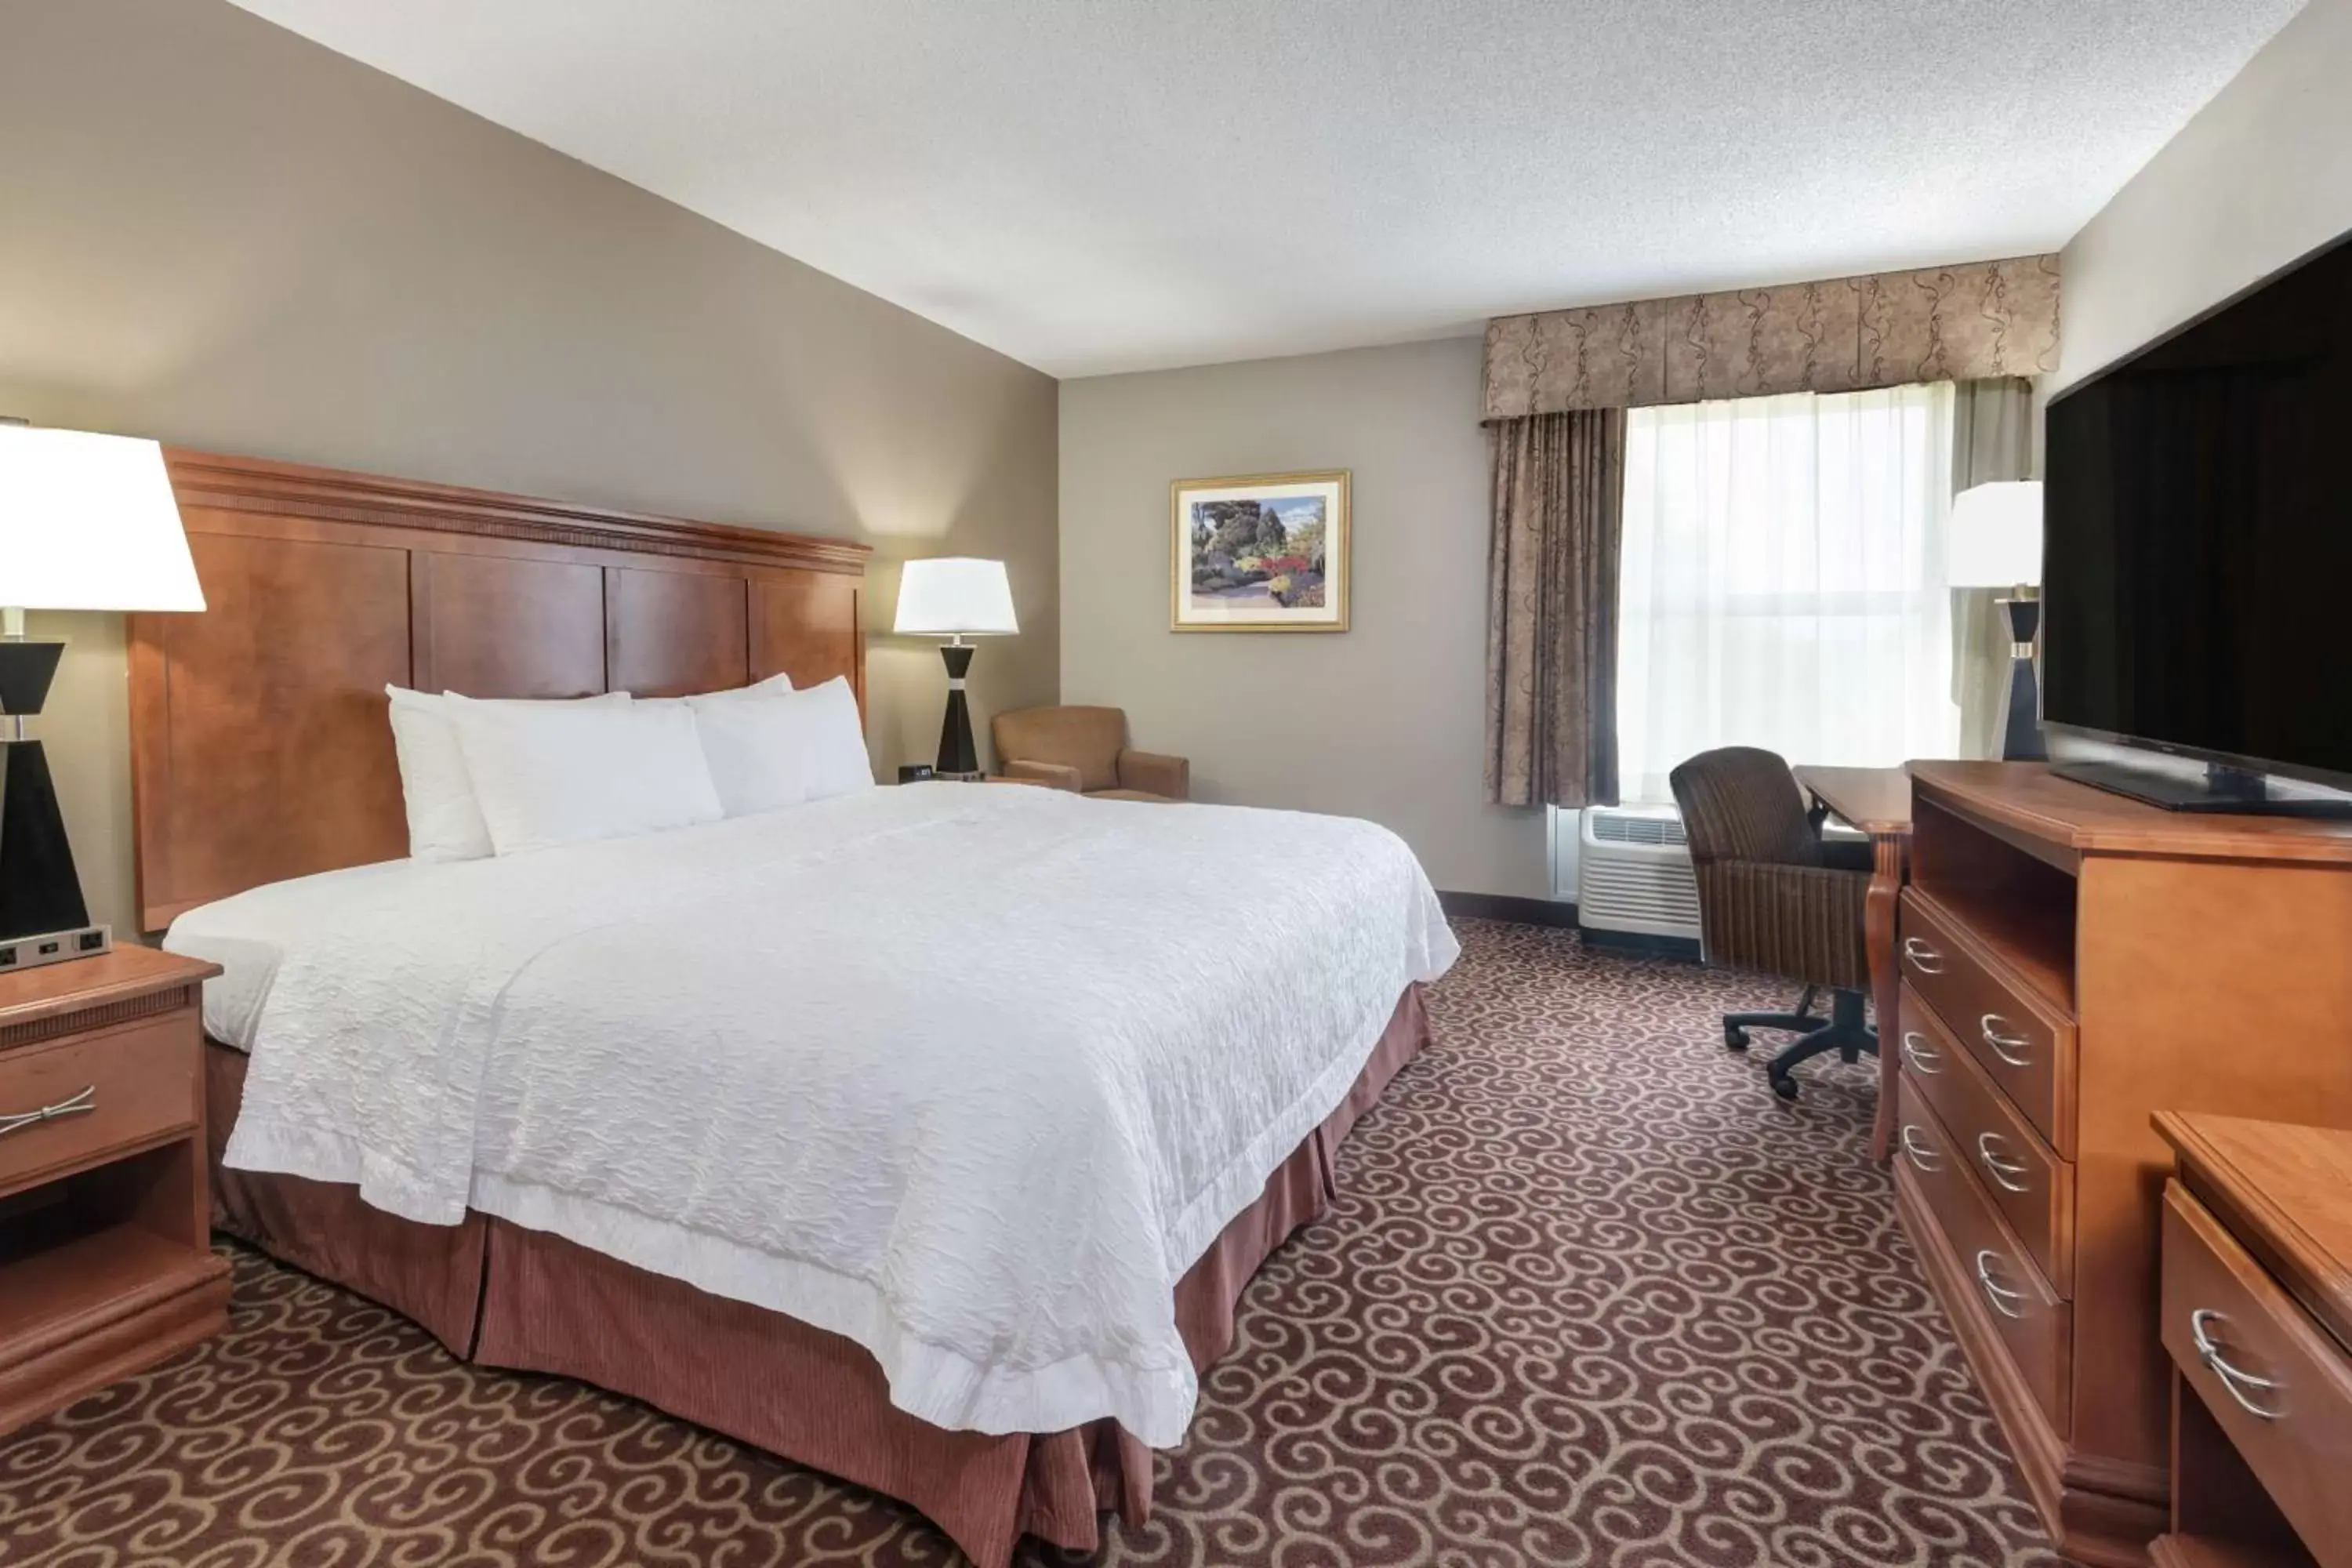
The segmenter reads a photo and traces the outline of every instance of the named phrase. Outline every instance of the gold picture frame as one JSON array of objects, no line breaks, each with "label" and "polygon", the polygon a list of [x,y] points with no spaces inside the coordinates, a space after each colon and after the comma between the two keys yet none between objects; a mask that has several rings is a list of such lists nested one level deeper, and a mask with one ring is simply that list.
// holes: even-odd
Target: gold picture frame
[{"label": "gold picture frame", "polygon": [[1349,626],[1352,530],[1349,469],[1177,479],[1171,486],[1171,630],[1181,632],[1345,632]]}]

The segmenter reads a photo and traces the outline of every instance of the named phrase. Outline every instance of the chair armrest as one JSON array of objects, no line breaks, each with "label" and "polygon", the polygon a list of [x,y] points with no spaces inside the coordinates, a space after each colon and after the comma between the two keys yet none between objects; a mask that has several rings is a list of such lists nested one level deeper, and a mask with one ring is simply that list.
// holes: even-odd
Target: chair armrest
[{"label": "chair armrest", "polygon": [[1123,748],[1117,758],[1117,771],[1120,787],[1150,793],[1179,800],[1189,800],[1189,759]]},{"label": "chair armrest", "polygon": [[1865,871],[1725,859],[1696,867],[1706,957],[1711,962],[1758,970],[1808,984],[1864,990],[1870,984],[1864,914],[1872,875]]},{"label": "chair armrest", "polygon": [[1001,761],[1001,770],[1005,777],[1026,781],[1073,793],[1079,793],[1081,774],[1076,768],[1055,763],[1033,761],[1006,759]]}]

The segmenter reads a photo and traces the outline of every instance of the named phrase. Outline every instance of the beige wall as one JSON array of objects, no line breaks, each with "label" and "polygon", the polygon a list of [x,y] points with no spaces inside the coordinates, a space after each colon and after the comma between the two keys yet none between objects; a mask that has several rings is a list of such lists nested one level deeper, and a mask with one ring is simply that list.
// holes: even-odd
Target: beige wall
[{"label": "beige wall", "polygon": [[2078,380],[2352,228],[2352,0],[2312,0],[2062,251],[2065,314],[2057,386]]},{"label": "beige wall", "polygon": [[[1056,689],[1055,384],[1048,378],[636,189],[215,0],[0,0],[0,414],[245,453],[791,531],[865,538],[877,550],[869,591],[870,740],[880,768],[932,754],[944,681],[934,647],[887,636],[898,559],[952,552],[1007,559],[1024,632],[988,647],[974,671],[974,706],[989,710],[1053,700]],[[121,627],[118,617],[39,619],[74,644],[39,731],[47,737],[95,913],[127,927],[131,905]]]},{"label": "beige wall", "polygon": [[[1486,458],[1479,415],[1480,341],[1463,339],[1063,383],[1061,398],[1062,686],[1065,700],[1125,706],[1138,746],[1189,755],[1197,795],[1209,800],[1356,815],[1381,822],[1406,837],[1440,889],[1535,897],[1548,893],[1544,814],[1485,805],[1481,773],[1486,534]],[[1338,468],[1353,470],[1353,629],[1344,634],[1175,634],[1169,631],[1170,481],[1189,478]]]}]

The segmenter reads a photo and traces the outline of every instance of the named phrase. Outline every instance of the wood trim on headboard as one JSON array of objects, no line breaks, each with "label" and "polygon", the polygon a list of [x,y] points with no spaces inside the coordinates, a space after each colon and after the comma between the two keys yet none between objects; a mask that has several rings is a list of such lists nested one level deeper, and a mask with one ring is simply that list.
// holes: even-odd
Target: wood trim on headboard
[{"label": "wood trim on headboard", "polygon": [[155,931],[186,910],[264,883],[405,855],[406,823],[382,689],[388,683],[486,697],[572,697],[624,688],[650,697],[719,689],[788,672],[799,686],[845,676],[864,705],[863,574],[869,549],[853,541],[788,534],[170,447],[165,455],[209,608],[195,615],[140,614],[129,617],[134,849],[141,926]]},{"label": "wood trim on headboard", "polygon": [[855,541],[768,531],[257,458],[228,457],[167,447],[165,456],[181,506],[440,531],[470,536],[863,574],[871,548]]}]

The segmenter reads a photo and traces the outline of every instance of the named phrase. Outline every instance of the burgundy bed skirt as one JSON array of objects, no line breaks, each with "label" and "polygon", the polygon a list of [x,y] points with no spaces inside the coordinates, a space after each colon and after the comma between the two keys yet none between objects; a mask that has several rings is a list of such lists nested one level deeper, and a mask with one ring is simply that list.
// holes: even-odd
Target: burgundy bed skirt
[{"label": "burgundy bed skirt", "polygon": [[[457,1356],[487,1365],[569,1376],[619,1393],[759,1447],[909,1503],[935,1522],[982,1568],[1005,1568],[1022,1534],[1082,1552],[1100,1545],[1099,1514],[1114,1509],[1131,1525],[1148,1519],[1152,1491],[1151,1452],[1108,1419],[1050,1434],[993,1436],[942,1429],[892,1407],[878,1365],[855,1342],[766,1310],[708,1294],[548,1234],[475,1213],[456,1227],[421,1226],[365,1205],[350,1186],[222,1169],[219,1158],[241,1101],[247,1058],[215,1043],[205,1055],[215,1226],[306,1271],[338,1283],[415,1320]],[[1334,1154],[1356,1122],[1429,1037],[1419,987],[1409,987],[1347,1098],[1270,1176],[1259,1198],[1233,1220],[1175,1288],[1176,1321],[1197,1369],[1204,1369],[1232,1345],[1238,1295],[1265,1259],[1293,1230],[1323,1214],[1335,1195]]]}]

